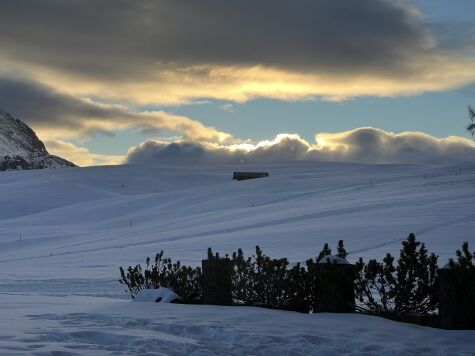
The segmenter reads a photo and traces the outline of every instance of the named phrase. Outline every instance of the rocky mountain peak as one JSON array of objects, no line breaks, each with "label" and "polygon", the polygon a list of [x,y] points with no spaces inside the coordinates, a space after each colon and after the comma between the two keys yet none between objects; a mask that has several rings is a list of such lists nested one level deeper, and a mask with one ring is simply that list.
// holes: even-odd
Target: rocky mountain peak
[{"label": "rocky mountain peak", "polygon": [[36,169],[70,167],[74,167],[74,164],[56,156],[50,155],[46,149],[44,143],[39,139],[34,131],[27,125],[20,120],[15,118],[4,110],[0,108],[0,171],[9,170]]}]

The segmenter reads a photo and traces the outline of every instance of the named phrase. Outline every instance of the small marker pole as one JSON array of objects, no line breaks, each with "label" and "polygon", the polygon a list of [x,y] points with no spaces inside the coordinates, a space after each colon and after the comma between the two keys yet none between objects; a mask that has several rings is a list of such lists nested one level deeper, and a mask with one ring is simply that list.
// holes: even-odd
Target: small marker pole
[{"label": "small marker pole", "polygon": [[22,241],[22,235],[20,232],[19,236],[19,240]]}]

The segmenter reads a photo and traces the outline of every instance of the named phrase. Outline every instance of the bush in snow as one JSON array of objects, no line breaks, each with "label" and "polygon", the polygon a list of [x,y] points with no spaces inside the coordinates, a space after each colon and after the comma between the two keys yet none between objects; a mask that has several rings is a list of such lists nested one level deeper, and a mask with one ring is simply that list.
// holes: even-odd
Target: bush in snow
[{"label": "bush in snow", "polygon": [[471,252],[470,251],[468,242],[464,242],[461,250],[457,250],[456,252],[458,263],[454,262],[453,258],[449,258],[449,266],[452,268],[474,268],[475,251]]},{"label": "bush in snow", "polygon": [[253,257],[245,258],[242,250],[240,249],[233,254],[234,271],[233,278],[233,299],[236,304],[288,309],[299,309],[303,298],[308,293],[301,293],[306,285],[306,270],[299,264],[288,270],[289,263],[286,258],[276,259],[272,259],[268,256],[264,255],[259,246],[256,246],[256,251]]},{"label": "bush in snow", "polygon": [[[303,266],[300,262],[289,268],[288,258],[273,259],[263,253],[259,246],[256,246],[255,254],[246,258],[241,249],[234,253],[232,259],[234,264],[233,287],[233,299],[236,304],[258,306],[308,312],[316,305],[316,279],[317,264],[326,256],[331,255],[331,250],[326,243],[316,259],[308,259]],[[338,257],[346,258],[347,254],[342,239],[338,244]]]},{"label": "bush in snow", "polygon": [[232,254],[232,260],[234,265],[233,282],[233,299],[236,304],[281,307],[286,303],[285,299],[284,286],[286,280],[287,268],[289,263],[286,258],[278,259],[272,259],[264,254],[258,245],[256,247],[255,254],[248,258],[245,257],[243,251],[240,249]]},{"label": "bush in snow", "polygon": [[[366,263],[360,258],[356,264],[355,295],[359,302],[358,310],[382,314],[428,314],[437,310],[439,301],[437,255],[428,253],[424,244],[416,240],[415,234],[410,234],[406,240],[402,242],[402,248],[396,264],[393,255],[387,254],[381,262],[373,259]],[[316,306],[319,288],[325,288],[325,285],[318,285],[318,263],[327,260],[331,263],[339,258],[345,259],[348,254],[344,247],[343,241],[339,241],[336,255],[332,256],[331,248],[326,243],[317,257],[291,266],[287,258],[274,259],[264,254],[258,245],[253,256],[246,257],[241,249],[232,254],[233,271],[232,276],[232,295],[233,303],[239,305],[258,306],[307,312]],[[198,303],[202,298],[202,268],[185,266],[164,257],[162,250],[155,257],[153,262],[147,257],[145,267],[139,265],[125,269],[120,268],[121,277],[119,282],[127,286],[127,292],[133,297],[143,289],[164,287],[169,288],[182,297],[183,302]],[[475,253],[470,251],[468,243],[464,243],[461,250],[456,251],[458,262],[450,261],[448,266],[454,268],[474,269],[474,259]],[[210,249],[207,257],[213,256]]]},{"label": "bush in snow", "polygon": [[316,262],[320,262],[325,256],[330,256],[332,251],[329,247],[328,244],[329,243],[325,243],[323,248],[320,252],[316,259]]},{"label": "bush in snow", "polygon": [[200,301],[201,297],[201,268],[197,267],[195,268],[181,265],[180,261],[172,262],[170,258],[163,258],[163,250],[155,255],[155,258],[152,264],[151,259],[147,256],[145,269],[139,264],[134,267],[130,266],[125,270],[120,266],[120,273],[121,277],[119,282],[127,287],[126,291],[133,299],[138,292],[144,289],[150,289],[164,287],[171,289],[181,297],[184,303],[196,303]]},{"label": "bush in snow", "polygon": [[[263,253],[259,246],[256,246],[255,254],[246,258],[241,248],[232,255],[233,266],[232,285],[233,303],[240,305],[258,306],[308,312],[316,305],[316,296],[317,292],[316,277],[317,264],[326,256],[331,255],[331,250],[326,243],[316,258],[307,260],[304,265],[298,263],[289,268],[289,262],[287,258],[273,259]],[[178,294],[185,303],[196,303],[200,301],[202,296],[201,284],[202,274],[201,268],[184,266],[179,262],[173,262],[168,258],[163,258],[163,251],[159,251],[153,262],[147,257],[145,267],[141,265],[130,266],[126,269],[120,267],[120,277],[119,282],[127,287],[126,291],[133,299],[142,289],[153,289],[161,287],[169,288]],[[338,241],[338,257],[345,258],[347,254],[342,241]],[[213,256],[212,251],[208,250],[208,257]]]},{"label": "bush in snow", "polygon": [[360,258],[357,264],[357,276],[355,282],[355,292],[363,310],[379,313],[394,313],[398,314],[419,313],[429,313],[436,310],[438,303],[437,278],[437,256],[433,253],[429,255],[423,243],[416,241],[415,234],[410,234],[408,238],[402,243],[403,247],[401,250],[397,265],[394,265],[394,257],[388,253],[381,263],[371,259],[367,264]]},{"label": "bush in snow", "polygon": [[[345,259],[349,255],[344,247],[344,241],[339,239],[337,247],[337,252],[336,256]],[[329,256],[332,255],[332,250],[329,248],[328,243],[325,243],[323,248],[316,259],[316,262],[320,262],[325,256]]]}]

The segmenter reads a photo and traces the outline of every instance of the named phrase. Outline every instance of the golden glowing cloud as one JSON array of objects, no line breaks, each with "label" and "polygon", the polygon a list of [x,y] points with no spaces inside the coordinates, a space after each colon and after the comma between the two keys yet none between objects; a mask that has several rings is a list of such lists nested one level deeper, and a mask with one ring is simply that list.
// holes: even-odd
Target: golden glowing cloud
[{"label": "golden glowing cloud", "polygon": [[71,143],[59,140],[49,139],[44,141],[45,144],[49,153],[66,159],[74,163],[79,166],[115,165],[122,164],[125,158],[126,157],[117,155],[107,155],[92,153],[86,148],[77,146]]},{"label": "golden glowing cloud", "polygon": [[78,97],[95,97],[132,104],[179,104],[192,102],[207,98],[243,102],[261,97],[290,101],[311,99],[318,97],[333,101],[339,101],[361,96],[376,96],[383,97],[415,94],[430,91],[443,91],[463,86],[475,81],[475,59],[462,58],[447,54],[435,54],[416,58],[406,65],[406,73],[329,73],[310,70],[306,72],[281,69],[260,65],[248,67],[238,66],[221,66],[217,65],[181,67],[158,66],[150,69],[146,78],[123,80],[116,82],[79,76],[73,73],[68,73],[26,65],[22,66],[22,71],[38,81],[61,92]]},{"label": "golden glowing cloud", "polygon": [[224,143],[234,142],[236,141],[231,134],[206,126],[199,122],[184,116],[170,114],[162,111],[145,112],[135,113],[124,110],[116,113],[116,115],[108,117],[91,117],[87,119],[78,120],[78,125],[71,127],[65,126],[39,125],[35,126],[40,136],[52,139],[69,139],[73,138],[84,137],[93,132],[114,132],[133,128],[137,128],[141,130],[157,131],[166,130],[179,132],[183,138],[196,141],[205,141]]}]

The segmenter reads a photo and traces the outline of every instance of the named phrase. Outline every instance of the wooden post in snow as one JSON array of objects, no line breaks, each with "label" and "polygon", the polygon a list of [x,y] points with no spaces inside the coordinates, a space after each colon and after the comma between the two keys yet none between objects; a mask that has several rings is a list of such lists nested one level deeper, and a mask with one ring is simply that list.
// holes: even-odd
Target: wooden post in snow
[{"label": "wooden post in snow", "polygon": [[347,313],[355,312],[355,301],[354,282],[356,274],[356,266],[343,259],[336,256],[326,256],[316,265],[316,304],[314,307],[314,312]]},{"label": "wooden post in snow", "polygon": [[453,268],[447,268],[439,269],[438,273],[439,277],[439,295],[440,299],[439,304],[440,327],[446,329],[459,329],[475,330],[475,268],[461,268],[456,266]]},{"label": "wooden post in snow", "polygon": [[216,256],[210,255],[208,259],[202,261],[202,282],[203,304],[222,305],[232,305],[232,284],[233,262],[228,258],[220,258],[217,253]]}]

